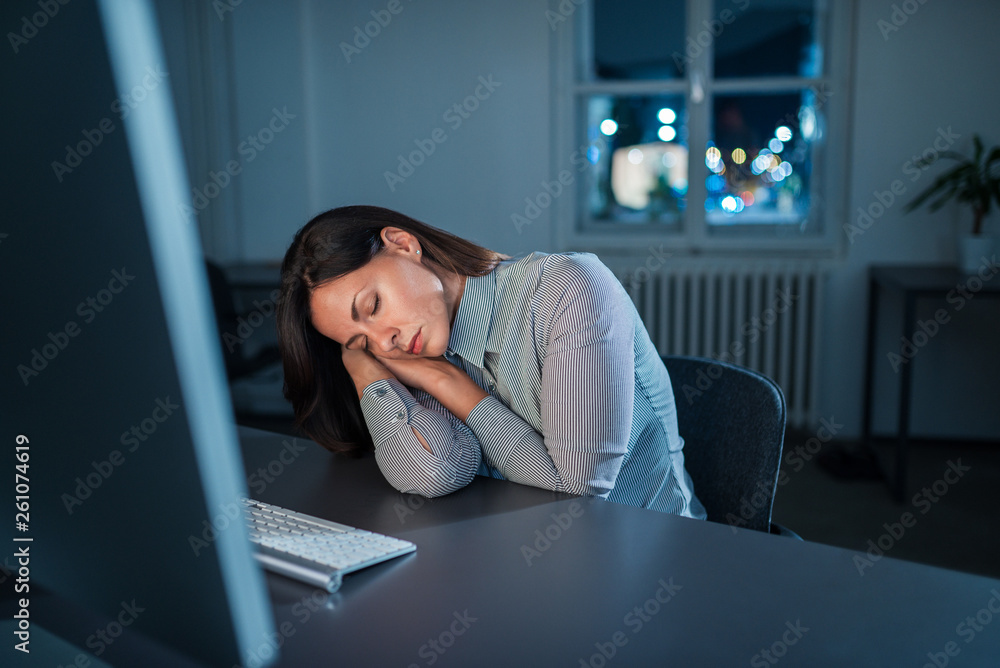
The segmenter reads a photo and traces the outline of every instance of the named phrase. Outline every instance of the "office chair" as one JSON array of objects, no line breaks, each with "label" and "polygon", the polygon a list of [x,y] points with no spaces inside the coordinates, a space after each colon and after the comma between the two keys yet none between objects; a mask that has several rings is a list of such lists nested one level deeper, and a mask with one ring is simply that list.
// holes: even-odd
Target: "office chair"
[{"label": "office chair", "polygon": [[786,421],[786,411],[783,393],[776,383],[766,376],[736,365],[711,359],[686,356],[662,356],[670,377],[677,409],[679,432],[684,440],[685,466],[693,481],[695,492],[707,511],[708,520],[801,539],[797,534],[770,521],[780,465]]},{"label": "office chair", "polygon": [[230,382],[251,375],[280,361],[280,353],[277,346],[266,346],[252,356],[246,354],[244,348],[244,338],[239,336],[239,317],[247,315],[237,312],[234,292],[222,268],[213,262],[206,259],[206,266],[212,299],[227,375]]}]

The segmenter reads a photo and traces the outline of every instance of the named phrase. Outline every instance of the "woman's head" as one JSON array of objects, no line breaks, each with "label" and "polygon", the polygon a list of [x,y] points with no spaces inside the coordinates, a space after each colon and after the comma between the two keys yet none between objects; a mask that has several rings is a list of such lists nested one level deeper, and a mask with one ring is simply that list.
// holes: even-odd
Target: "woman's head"
[{"label": "woman's head", "polygon": [[386,227],[381,230],[382,247],[365,265],[311,289],[310,308],[312,324],[320,334],[351,349],[366,350],[376,356],[394,359],[416,356],[435,357],[444,355],[450,334],[450,326],[460,298],[461,277],[457,274],[443,271],[424,257],[420,243],[413,234],[397,227]]},{"label": "woman's head", "polygon": [[381,357],[439,356],[445,351],[457,302],[455,288],[461,277],[487,274],[505,257],[399,213],[378,207],[351,205],[320,214],[298,231],[283,260],[277,332],[285,370],[285,397],[292,402],[297,424],[312,438],[331,450],[347,451],[371,446],[354,386],[341,361],[341,345],[368,350]]}]

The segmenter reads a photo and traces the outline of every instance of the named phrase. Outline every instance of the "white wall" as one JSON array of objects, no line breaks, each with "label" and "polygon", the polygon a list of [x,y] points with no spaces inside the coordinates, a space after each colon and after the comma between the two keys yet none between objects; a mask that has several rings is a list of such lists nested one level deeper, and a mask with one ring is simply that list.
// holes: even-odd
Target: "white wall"
[{"label": "white wall", "polygon": [[[401,0],[399,14],[381,14],[392,19],[356,53],[344,54],[342,42],[355,47],[356,31],[375,21],[370,11],[385,11],[386,2],[337,3],[309,2],[306,9],[306,66],[311,115],[309,119],[310,214],[344,204],[373,204],[393,208],[491,247],[512,253],[550,246],[551,226],[537,225],[518,236],[509,219],[525,196],[534,193],[543,179],[549,177],[549,101],[548,30],[541,1],[521,0],[500,3],[428,2]],[[420,164],[400,182],[387,183],[385,172],[400,173],[400,154],[408,160],[412,153]],[[465,118],[450,108],[468,101]],[[270,249],[258,248],[255,253],[264,257]]]},{"label": "white wall", "polygon": [[[843,434],[854,435],[860,431],[867,295],[866,270],[870,264],[947,263],[955,261],[958,224],[969,225],[972,217],[952,206],[932,214],[925,209],[905,214],[902,206],[933,181],[941,167],[916,175],[906,163],[932,146],[941,129],[960,135],[951,148],[969,152],[975,131],[990,145],[1000,142],[1000,94],[993,69],[1000,60],[1000,4],[992,0],[953,0],[949,2],[902,3],[919,7],[897,30],[884,32],[878,21],[891,21],[895,0],[860,0],[855,21],[855,81],[849,202],[850,222],[856,222],[857,210],[877,202],[874,191],[888,191],[894,179],[902,181],[906,191],[862,234],[846,245],[846,260],[832,275],[826,304],[822,404],[821,411],[848,425]],[[999,302],[973,299],[914,357],[914,395],[912,427],[915,433],[998,437],[1000,430],[997,381],[1000,371],[996,334],[1000,333]],[[899,312],[885,311],[881,320],[886,336],[881,337],[877,362],[880,373],[878,427],[887,432],[894,430],[897,380],[886,354],[900,349]],[[935,308],[953,308],[944,302],[927,306],[918,317],[927,318]]]},{"label": "white wall", "polygon": [[[243,2],[220,19],[229,31],[233,64],[230,152],[236,157],[239,141],[266,126],[274,106],[297,115],[219,199],[233,198],[237,217],[230,240],[215,255],[242,261],[278,260],[295,230],[314,214],[338,205],[364,203],[392,207],[501,251],[557,250],[550,210],[519,235],[509,220],[552,174],[552,127],[561,120],[552,118],[551,29],[545,17],[547,0],[518,0],[482,2],[399,0],[400,11],[348,60],[340,43],[349,43],[390,3],[380,0],[350,3],[302,0],[286,3]],[[848,203],[851,219],[899,178],[906,191],[852,244],[845,235],[825,301],[820,413],[846,425],[841,435],[856,436],[860,431],[867,266],[880,263],[953,262],[956,225],[966,222],[955,208],[904,214],[901,205],[932,181],[933,170],[914,180],[905,163],[932,145],[940,130],[960,135],[953,148],[965,152],[975,131],[989,143],[1000,143],[1000,95],[993,69],[1000,60],[1000,4],[992,0],[858,0],[853,47],[855,66]],[[917,355],[913,427],[918,434],[1000,435],[1000,411],[996,411],[1000,360],[994,349],[1000,322],[996,301],[974,300]],[[886,311],[879,360],[879,427],[891,431],[895,412],[892,372],[884,353],[898,349],[898,335],[888,330],[892,314]],[[384,176],[437,130],[446,137],[411,175],[391,189]],[[444,114],[476,91],[481,76],[501,84],[457,127]],[[892,22],[894,5],[915,10],[897,30],[883,34],[879,21]]]}]

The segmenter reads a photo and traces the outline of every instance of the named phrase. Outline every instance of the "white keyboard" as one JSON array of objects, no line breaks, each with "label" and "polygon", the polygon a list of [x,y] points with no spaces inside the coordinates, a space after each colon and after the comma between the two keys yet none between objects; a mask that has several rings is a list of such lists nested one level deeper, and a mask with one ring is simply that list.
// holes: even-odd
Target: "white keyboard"
[{"label": "white keyboard", "polygon": [[415,551],[416,546],[410,542],[340,524],[251,499],[243,499],[251,540],[256,545],[255,556],[264,568],[324,589],[329,592],[337,591],[345,574]]}]

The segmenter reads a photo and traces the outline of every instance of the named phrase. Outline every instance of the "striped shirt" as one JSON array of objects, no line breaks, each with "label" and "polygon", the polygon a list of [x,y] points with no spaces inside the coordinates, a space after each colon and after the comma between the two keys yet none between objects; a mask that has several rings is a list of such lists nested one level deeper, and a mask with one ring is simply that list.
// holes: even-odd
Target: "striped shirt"
[{"label": "striped shirt", "polygon": [[[435,497],[466,486],[477,473],[561,492],[601,497],[615,502],[704,519],[705,513],[685,468],[670,378],[632,302],[616,277],[591,253],[548,254],[535,253],[521,259],[503,262],[489,275],[468,278],[451,331],[446,357],[490,394],[479,402],[463,423],[426,392],[411,392],[395,379],[375,381],[362,392],[361,407],[374,442],[376,459],[387,480],[399,490]],[[432,448],[429,453],[413,435],[415,428]]]}]

